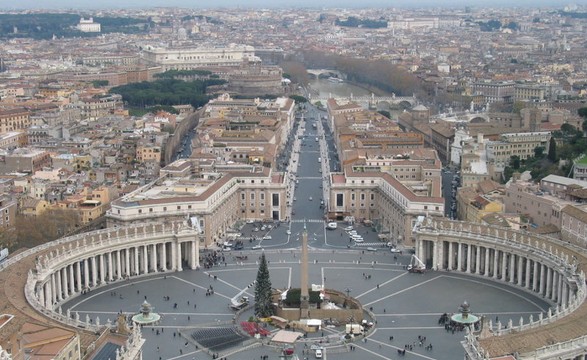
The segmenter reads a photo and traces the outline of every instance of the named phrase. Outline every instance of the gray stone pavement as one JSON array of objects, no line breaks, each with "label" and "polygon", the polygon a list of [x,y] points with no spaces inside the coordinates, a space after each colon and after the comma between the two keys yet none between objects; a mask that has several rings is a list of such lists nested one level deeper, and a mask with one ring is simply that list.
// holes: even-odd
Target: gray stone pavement
[{"label": "gray stone pavement", "polygon": [[[350,290],[350,295],[358,299],[366,309],[371,307],[377,321],[375,331],[370,334],[366,343],[357,340],[355,352],[333,352],[341,350],[333,347],[331,355],[327,346],[325,353],[327,359],[398,359],[397,349],[416,342],[412,352],[405,358],[422,359],[461,359],[463,352],[460,343],[464,333],[448,333],[438,323],[439,314],[458,311],[458,306],[465,300],[469,302],[474,313],[490,316],[495,321],[496,315],[504,323],[511,317],[516,324],[522,315],[526,320],[532,313],[536,319],[538,313],[547,309],[548,303],[522,290],[485,279],[452,272],[429,272],[423,275],[407,273],[404,268],[410,257],[406,254],[398,256],[397,262],[389,251],[365,252],[344,249],[334,250],[317,249],[310,252],[309,283],[319,284],[325,282],[326,287],[341,291]],[[192,327],[211,326],[231,321],[235,313],[228,308],[229,300],[255,280],[257,269],[256,260],[260,252],[244,251],[248,258],[241,266],[227,253],[227,264],[204,271],[187,271],[147,276],[112,284],[70,301],[63,308],[78,312],[83,320],[87,314],[94,319],[98,316],[103,324],[108,319],[114,320],[117,312],[136,313],[145,297],[163,317],[159,325],[144,327],[143,333],[147,341],[144,347],[144,359],[211,359],[210,355],[203,352],[186,339],[179,335],[179,331]],[[299,285],[299,251],[285,250],[266,250],[273,288],[284,288]],[[279,359],[278,349],[268,346],[259,346],[248,350],[236,349],[234,354],[221,354],[231,359],[254,359],[266,354],[271,359]],[[427,342],[433,344],[433,351],[428,351],[417,345],[418,335],[427,336]],[[341,329],[325,328],[324,335],[338,337]],[[304,346],[302,342],[295,347],[301,359]],[[248,310],[236,321],[245,320],[253,313]],[[309,341],[318,340],[322,334],[309,334]],[[211,296],[204,295],[211,285],[216,293]],[[250,288],[246,293],[253,299],[254,289]],[[170,301],[164,300],[163,296],[170,296]],[[364,275],[371,275],[371,279],[365,279]]]}]

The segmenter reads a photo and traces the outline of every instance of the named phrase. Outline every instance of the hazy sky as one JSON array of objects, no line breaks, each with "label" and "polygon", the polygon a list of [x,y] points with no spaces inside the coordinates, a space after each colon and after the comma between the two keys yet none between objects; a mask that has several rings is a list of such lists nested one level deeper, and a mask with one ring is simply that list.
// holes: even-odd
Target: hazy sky
[{"label": "hazy sky", "polygon": [[474,6],[485,7],[508,6],[526,7],[549,6],[561,7],[568,4],[587,5],[587,0],[570,1],[560,0],[323,0],[319,1],[313,0],[121,0],[20,0],[16,1],[0,0],[0,10],[20,8],[48,9],[63,8],[114,8],[137,7],[173,6],[193,8],[240,7],[363,7],[426,7],[430,6],[439,7],[445,6],[450,7]]}]

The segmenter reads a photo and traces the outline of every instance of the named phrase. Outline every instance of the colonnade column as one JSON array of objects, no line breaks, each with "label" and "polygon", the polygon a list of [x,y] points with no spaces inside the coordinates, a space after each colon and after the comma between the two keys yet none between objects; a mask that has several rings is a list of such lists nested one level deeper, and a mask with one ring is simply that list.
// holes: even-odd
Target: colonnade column
[{"label": "colonnade column", "polygon": [[196,241],[191,241],[190,244],[190,265],[192,270],[196,269],[197,268],[196,259]]},{"label": "colonnade column", "polygon": [[74,278],[74,274],[75,268],[74,264],[72,264],[68,266],[69,270],[68,269],[69,275],[69,294],[74,294],[76,291],[75,285],[76,283]]},{"label": "colonnade column", "polygon": [[166,248],[166,244],[164,241],[161,245],[162,249],[161,250],[161,266],[163,271],[167,271],[167,257]]},{"label": "colonnade column", "polygon": [[452,252],[454,251],[453,247],[453,243],[451,240],[449,243],[449,251],[448,256],[449,254],[448,264],[448,268],[449,270],[453,270],[454,253]]},{"label": "colonnade column", "polygon": [[177,250],[176,246],[177,240],[176,238],[175,241],[171,243],[171,270],[177,271]]},{"label": "colonnade column", "polygon": [[84,273],[84,286],[82,286],[82,291],[84,288],[85,287],[90,287],[89,276],[90,270],[89,272],[88,259],[86,258],[85,257],[83,261]]},{"label": "colonnade column", "polygon": [[566,282],[563,281],[562,291],[562,295],[561,300],[562,298],[562,304],[560,305],[564,305],[567,306],[568,304],[568,292],[569,288]]},{"label": "colonnade column", "polygon": [[157,264],[157,245],[156,243],[152,245],[152,252],[151,256],[152,264],[152,269],[155,273],[156,272],[158,271]]},{"label": "colonnade column", "polygon": [[120,280],[122,279],[122,271],[121,260],[121,256],[120,252],[123,250],[117,250],[116,252],[116,256],[117,274],[117,279]]},{"label": "colonnade column", "polygon": [[457,265],[457,269],[458,271],[462,271],[462,246],[463,244],[459,242],[458,245],[458,254]]},{"label": "colonnade column", "polygon": [[97,277],[98,273],[97,268],[97,263],[96,256],[94,256],[91,258],[92,266],[92,286],[96,286],[97,284]]},{"label": "colonnade column", "polygon": [[512,253],[510,256],[509,281],[510,283],[514,283],[515,279],[516,267],[516,255]]},{"label": "colonnade column", "polygon": [[540,274],[540,289],[539,293],[544,296],[546,295],[546,270],[547,268],[545,264],[542,264]]},{"label": "colonnade column", "polygon": [[46,290],[46,296],[45,300],[46,304],[46,308],[50,309],[54,308],[52,306],[54,302],[54,294],[53,289],[54,279],[53,275],[51,275],[51,279],[45,284]]},{"label": "colonnade column", "polygon": [[480,262],[481,256],[480,251],[481,253],[481,249],[478,245],[474,248],[476,249],[475,264],[475,273],[477,274],[481,274],[481,267]]},{"label": "colonnade column", "polygon": [[502,265],[501,278],[503,281],[507,281],[507,253],[506,253],[502,251]]},{"label": "colonnade column", "polygon": [[176,268],[177,271],[181,271],[183,270],[182,265],[182,255],[181,242],[177,241],[175,245],[177,249],[176,252],[177,257],[176,262],[177,267]]},{"label": "colonnade column", "polygon": [[134,273],[135,275],[139,275],[140,274],[139,265],[139,249],[138,247],[134,247]]},{"label": "colonnade column", "polygon": [[531,285],[530,281],[531,275],[531,260],[528,258],[526,258],[526,265],[525,282],[525,286],[526,288],[531,290]]},{"label": "colonnade column", "polygon": [[499,252],[497,249],[493,249],[493,278],[496,279],[497,279],[498,273],[498,258]]},{"label": "colonnade column", "polygon": [[68,277],[67,266],[60,270],[61,272],[62,289],[62,293],[63,299],[66,299],[68,294]]},{"label": "colonnade column", "polygon": [[56,298],[58,302],[62,300],[62,290],[61,271],[59,270],[55,272],[55,280],[57,296]]},{"label": "colonnade column", "polygon": [[148,272],[148,258],[147,245],[144,245],[143,248],[143,266],[142,268],[143,274],[147,274]]},{"label": "colonnade column", "polygon": [[52,296],[50,297],[51,299],[51,309],[53,308],[53,304],[56,303],[57,299],[57,290],[56,286],[57,282],[56,276],[55,274],[51,274],[51,286],[50,288]]},{"label": "colonnade column", "polygon": [[533,282],[532,289],[534,292],[538,292],[538,287],[539,269],[539,264],[538,262],[534,260],[533,263],[534,263],[533,276]]},{"label": "colonnade column", "polygon": [[550,298],[552,293],[552,288],[553,274],[551,269],[549,268],[547,268],[547,277],[545,293],[545,297]]},{"label": "colonnade column", "polygon": [[113,275],[113,271],[112,256],[112,252],[109,251],[107,254],[108,268],[108,281],[111,282],[114,280]]},{"label": "colonnade column", "polygon": [[490,256],[490,249],[486,247],[484,247],[485,259],[484,273],[483,275],[488,277],[490,274],[489,270]]},{"label": "colonnade column", "polygon": [[98,255],[100,271],[99,277],[100,279],[100,284],[103,284],[105,281],[105,271],[104,256],[105,255],[101,254],[99,255]]},{"label": "colonnade column", "polygon": [[76,292],[81,292],[83,288],[83,285],[81,277],[81,264],[79,260],[76,263],[76,268],[75,266],[76,273],[76,277],[77,287]]},{"label": "colonnade column", "polygon": [[559,302],[557,303],[562,304],[563,292],[563,276],[561,273],[557,272],[556,275],[556,302]]},{"label": "colonnade column", "polygon": [[[439,270],[440,265],[438,262],[438,245],[436,241],[433,241],[433,245],[432,264],[432,268],[438,270]],[[195,243],[194,244],[195,246]]]},{"label": "colonnade column", "polygon": [[517,268],[517,284],[518,286],[522,286],[523,282],[523,262],[524,258],[520,256],[517,256],[518,267]]},{"label": "colonnade column", "polygon": [[472,250],[472,245],[468,244],[470,245],[467,245],[467,256],[466,260],[467,262],[466,267],[466,271],[467,273],[471,273],[471,268]]},{"label": "colonnade column", "polygon": [[129,276],[131,275],[130,268],[130,249],[126,248],[128,249],[124,249],[125,267],[125,276]]},{"label": "colonnade column", "polygon": [[[439,246],[440,248],[438,254],[438,265],[437,263],[438,270],[443,269],[444,267],[444,259],[445,255],[444,248],[444,241],[441,240]],[[199,243],[198,246],[199,248]]]}]

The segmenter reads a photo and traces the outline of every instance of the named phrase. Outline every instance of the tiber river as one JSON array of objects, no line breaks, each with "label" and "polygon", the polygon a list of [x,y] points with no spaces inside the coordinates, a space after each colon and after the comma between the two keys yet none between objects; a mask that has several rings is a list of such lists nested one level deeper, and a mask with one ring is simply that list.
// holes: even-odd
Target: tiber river
[{"label": "tiber river", "polygon": [[312,91],[312,97],[328,98],[329,96],[338,97],[350,97],[351,93],[354,96],[369,96],[372,94],[367,90],[365,89],[347,82],[335,83],[330,81],[326,79],[317,79],[309,81],[309,86]]}]

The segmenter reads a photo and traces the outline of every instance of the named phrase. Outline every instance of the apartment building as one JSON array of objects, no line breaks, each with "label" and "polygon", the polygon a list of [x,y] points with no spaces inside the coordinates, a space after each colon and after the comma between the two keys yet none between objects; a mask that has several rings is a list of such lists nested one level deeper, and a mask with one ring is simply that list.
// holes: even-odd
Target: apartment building
[{"label": "apartment building", "polygon": [[9,196],[8,194],[0,194],[0,228],[12,228],[15,224],[15,219],[17,212],[17,201]]},{"label": "apartment building", "polygon": [[571,192],[574,190],[587,188],[587,182],[577,180],[554,175],[548,175],[538,184],[522,181],[514,181],[507,186],[504,199],[505,211],[509,213],[516,213],[524,215],[530,222],[533,227],[537,227],[553,225],[560,229],[562,225],[562,209],[569,205],[576,205],[579,198],[576,196],[571,196]]},{"label": "apartment building", "polygon": [[520,160],[524,160],[535,155],[535,149],[542,146],[544,154],[548,153],[551,132],[528,132],[526,133],[517,133],[501,134],[499,141],[488,141],[486,145],[487,157],[488,161],[493,162],[497,168],[503,168],[508,165],[512,156],[518,156]]},{"label": "apartment building", "polygon": [[513,100],[515,83],[506,81],[502,82],[484,81],[480,81],[472,84],[472,90],[474,95],[482,95],[485,103],[504,102],[510,102]]},{"label": "apartment building", "polygon": [[0,110],[0,134],[3,134],[19,130],[24,130],[31,126],[30,113],[28,109],[22,108],[13,108],[15,109]]},{"label": "apartment building", "polygon": [[20,172],[32,174],[37,171],[42,169],[42,168],[51,164],[51,156],[49,152],[42,150],[24,148],[20,148],[13,151],[8,152],[4,154],[0,154],[0,174],[7,174],[15,172]]}]

